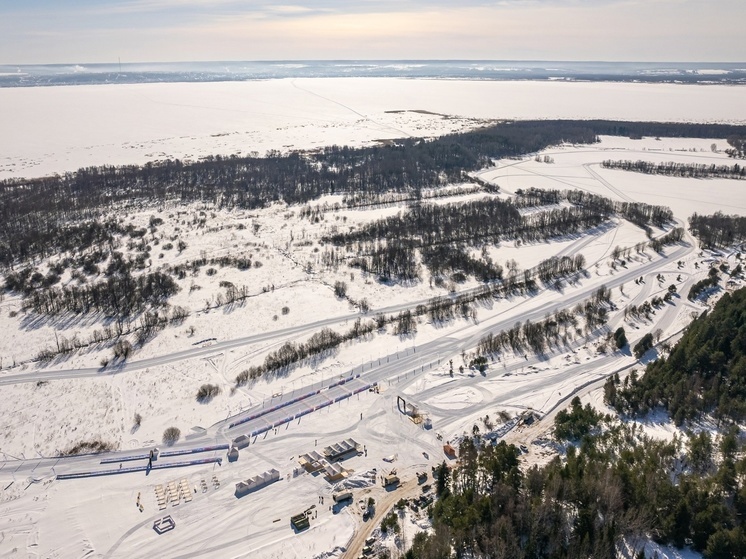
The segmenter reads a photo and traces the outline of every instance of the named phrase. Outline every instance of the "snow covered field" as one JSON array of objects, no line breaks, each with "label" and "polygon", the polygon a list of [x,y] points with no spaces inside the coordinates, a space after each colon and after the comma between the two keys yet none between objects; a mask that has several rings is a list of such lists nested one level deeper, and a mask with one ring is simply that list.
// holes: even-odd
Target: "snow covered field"
[{"label": "snow covered field", "polygon": [[[189,319],[165,328],[120,368],[101,368],[101,359],[112,352],[107,345],[92,347],[42,365],[31,360],[60,336],[87,338],[101,320],[43,321],[21,312],[21,300],[7,295],[0,303],[0,426],[0,531],[0,555],[78,557],[339,557],[401,497],[421,495],[414,474],[444,460],[442,444],[478,428],[487,432],[486,415],[498,429],[529,408],[543,417],[615,371],[635,364],[631,355],[601,351],[603,339],[581,336],[543,356],[506,355],[481,374],[464,363],[481,336],[580,302],[602,285],[610,286],[617,311],[609,315],[609,328],[624,325],[631,343],[659,327],[664,339],[679,332],[705,306],[685,300],[689,286],[706,275],[705,258],[688,235],[684,244],[632,255],[624,268],[610,266],[614,247],[633,247],[647,238],[640,228],[621,220],[579,236],[534,244],[506,243],[490,249],[492,260],[526,269],[551,256],[584,254],[588,274],[558,291],[548,289],[533,297],[509,297],[476,306],[476,317],[434,325],[421,318],[415,336],[396,336],[391,326],[276,376],[233,389],[235,376],[287,340],[302,340],[325,325],[345,333],[362,313],[350,301],[369,300],[369,318],[382,309],[394,312],[448,293],[447,287],[431,286],[426,272],[415,285],[388,285],[345,265],[325,266],[321,237],[335,228],[356,226],[403,209],[335,209],[336,196],[312,203],[325,208],[319,221],[299,217],[299,208],[277,204],[264,210],[231,213],[196,207],[130,208],[115,217],[142,228],[153,215],[162,218],[150,268],[187,262],[204,256],[248,256],[262,264],[243,271],[227,267],[186,276],[171,303],[190,309]],[[1,176],[36,175],[91,164],[140,162],[170,156],[197,158],[206,154],[308,148],[335,143],[360,144],[409,134],[431,136],[472,127],[480,120],[513,117],[598,117],[643,120],[709,120],[743,122],[733,88],[627,84],[569,84],[506,82],[354,80],[290,80],[249,83],[50,88],[0,91],[0,106],[19,134],[0,134]],[[604,137],[599,145],[555,147],[545,151],[555,162],[505,160],[479,174],[509,195],[522,188],[580,188],[617,199],[669,205],[682,223],[693,211],[746,214],[746,191],[735,181],[656,177],[599,168],[603,159],[725,163],[724,139],[630,139]],[[282,403],[350,373],[378,378],[380,393],[365,391],[255,436],[236,462],[227,461],[224,450],[205,452],[197,457],[223,457],[222,465],[196,466],[75,480],[54,480],[54,474],[101,468],[100,457],[49,458],[79,442],[97,438],[124,452],[159,445],[165,427],[179,427],[183,445],[227,443],[244,431],[226,428],[225,419]],[[298,456],[351,437],[366,448],[341,464],[351,472],[343,484],[299,471]],[[673,282],[682,295],[646,320],[624,319],[623,308],[662,295]],[[192,499],[159,511],[154,487],[184,478]],[[280,470],[281,481],[238,499],[233,484],[272,468]],[[252,296],[242,304],[206,309],[223,290],[220,281],[247,287]],[[432,418],[433,428],[427,431],[396,410],[399,396]],[[346,484],[353,489],[354,503],[330,511],[331,495]],[[217,384],[223,391],[207,404],[194,398],[202,383]],[[295,534],[290,516],[311,510],[311,529]],[[387,492],[376,479],[396,468],[402,488]],[[177,522],[174,530],[158,536],[152,523],[168,514]],[[376,499],[376,519],[364,522],[359,500]],[[421,109],[460,117],[452,119],[421,112],[386,113],[398,109]],[[177,234],[187,244],[183,251],[163,247]],[[424,527],[421,519],[407,517],[404,538],[411,540],[413,523]],[[345,280],[348,300],[335,296],[333,285]],[[532,450],[527,459],[538,463],[547,458]],[[397,545],[389,535],[381,545],[394,549]],[[550,102],[560,90],[566,103]],[[142,424],[133,426],[134,413],[142,414]],[[461,291],[477,285],[473,281],[457,286]],[[50,134],[62,126],[69,134]]]},{"label": "snow covered field", "polygon": [[741,88],[721,85],[689,86],[669,84],[526,82],[435,80],[412,80],[388,78],[349,78],[319,79],[308,78],[242,82],[184,83],[17,88],[0,88],[0,119],[5,133],[0,134],[0,178],[31,177],[76,170],[84,166],[136,164],[167,158],[192,159],[218,154],[263,154],[268,150],[312,149],[334,144],[358,146],[379,140],[415,136],[432,136],[471,128],[484,121],[499,119],[546,119],[550,118],[719,122],[745,123]]}]

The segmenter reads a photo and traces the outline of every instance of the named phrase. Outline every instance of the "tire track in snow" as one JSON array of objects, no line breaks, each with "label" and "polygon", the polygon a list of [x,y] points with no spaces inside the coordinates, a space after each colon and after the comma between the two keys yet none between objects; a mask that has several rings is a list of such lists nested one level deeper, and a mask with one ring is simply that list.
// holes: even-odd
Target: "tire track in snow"
[{"label": "tire track in snow", "polygon": [[324,96],[308,89],[300,86],[292,79],[292,85],[297,89],[326,101],[337,105],[357,115],[363,119],[382,128],[391,130],[401,134],[409,138],[413,138],[412,134],[400,129],[379,122],[362,113],[359,112],[351,107],[333,99]]}]

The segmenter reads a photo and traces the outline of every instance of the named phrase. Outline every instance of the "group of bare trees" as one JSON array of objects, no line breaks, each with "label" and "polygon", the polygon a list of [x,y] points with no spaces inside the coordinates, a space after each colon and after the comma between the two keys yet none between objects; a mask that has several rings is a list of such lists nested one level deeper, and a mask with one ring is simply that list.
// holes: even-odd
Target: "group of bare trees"
[{"label": "group of bare trees", "polygon": [[[548,191],[529,189],[518,193],[515,202],[492,198],[443,205],[422,204],[411,207],[405,212],[369,223],[348,233],[337,232],[324,239],[338,246],[344,246],[355,254],[349,264],[387,280],[412,281],[420,276],[417,260],[417,251],[421,253],[422,261],[433,276],[450,273],[472,276],[482,281],[500,280],[503,276],[503,268],[492,261],[485,250],[480,256],[469,253],[468,248],[487,245],[514,239],[529,242],[580,232],[604,222],[614,214],[629,220],[652,234],[651,225],[661,227],[674,219],[670,208],[639,203],[615,202],[607,198],[582,191]],[[659,239],[650,240],[654,249],[659,250],[665,245],[680,241],[684,231],[676,229]],[[558,262],[551,265],[566,266],[567,262]],[[534,211],[518,211],[534,207]]]},{"label": "group of bare trees", "polygon": [[345,234],[339,233],[327,239],[336,244],[352,246],[356,255],[349,264],[384,278],[411,281],[419,277],[416,249],[422,252],[422,261],[434,275],[458,271],[484,281],[499,280],[503,275],[502,267],[494,263],[485,252],[481,258],[468,254],[466,246],[487,243],[497,243],[506,238],[519,238],[527,240],[537,240],[560,234],[572,233],[600,223],[608,216],[583,207],[554,209],[521,216],[511,204],[497,199],[488,199],[462,204],[450,204],[443,206],[419,206],[397,216],[374,222],[358,230]]},{"label": "group of bare trees", "polygon": [[124,318],[130,317],[149,309],[156,309],[164,306],[169,298],[180,290],[171,276],[158,272],[134,276],[129,273],[112,277],[105,280],[80,286],[74,285],[59,287],[38,288],[31,291],[24,297],[24,305],[40,315],[50,316],[65,313],[79,314],[102,313],[108,316]]},{"label": "group of bare trees", "polygon": [[[285,343],[281,347],[267,355],[262,365],[258,366],[253,366],[237,375],[236,380],[236,385],[243,385],[250,381],[258,378],[266,373],[279,371],[310,357],[329,351],[337,347],[346,339],[350,339],[352,335],[344,336],[328,328],[325,328],[313,334],[305,343],[298,343],[290,341]],[[356,332],[362,335],[359,323]]]},{"label": "group of bare trees", "polygon": [[631,202],[615,201],[599,195],[580,190],[546,190],[531,187],[527,189],[517,189],[514,201],[515,206],[521,208],[538,208],[545,206],[557,205],[564,202],[590,209],[600,214],[605,215],[617,214],[631,222],[645,229],[653,225],[660,227],[672,221],[673,217],[672,211],[664,206],[651,205],[639,202]]},{"label": "group of bare trees", "polygon": [[584,320],[586,333],[606,323],[610,298],[610,292],[605,286],[601,286],[592,296],[589,300],[579,304],[571,310],[562,309],[547,317],[543,320],[535,323],[530,321],[518,322],[511,328],[495,333],[490,332],[479,340],[476,353],[481,356],[494,356],[509,350],[517,354],[521,354],[529,350],[541,355],[552,345],[557,346],[566,345],[583,332],[580,328],[580,319]]},{"label": "group of bare trees", "polygon": [[724,215],[721,211],[711,215],[702,215],[695,213],[689,218],[690,231],[696,237],[704,248],[715,248],[729,246],[746,240],[746,217],[735,215]]},{"label": "group of bare trees", "polygon": [[556,279],[566,277],[584,270],[585,262],[585,258],[582,254],[578,254],[573,257],[564,256],[560,257],[554,256],[540,262],[535,269],[535,274],[538,279],[545,284],[549,284]]},{"label": "group of bare trees", "polygon": [[358,243],[356,256],[350,260],[349,266],[360,269],[364,272],[373,274],[385,281],[394,280],[407,283],[415,281],[420,278],[420,267],[417,261],[414,243],[407,240],[386,242],[374,241]]},{"label": "group of bare trees", "polygon": [[636,161],[624,160],[605,160],[601,163],[604,168],[638,172],[647,174],[651,174],[691,178],[715,178],[738,179],[746,179],[746,167],[738,164],[728,165],[681,163],[674,162],[658,163],[640,160]]},{"label": "group of bare trees", "polygon": [[464,245],[457,245],[441,244],[440,245],[426,246],[421,247],[422,261],[430,271],[431,275],[437,276],[456,272],[461,274],[455,278],[465,280],[467,276],[473,276],[479,281],[485,282],[499,280],[503,278],[503,267],[493,261],[486,250],[486,246],[479,257],[472,256]]},{"label": "group of bare trees", "polygon": [[727,138],[727,140],[731,148],[726,149],[725,151],[730,157],[742,159],[746,158],[746,137],[743,133],[739,136],[734,135]]},{"label": "group of bare trees", "polygon": [[[239,386],[258,379],[265,374],[279,372],[310,357],[330,351],[347,341],[367,335],[377,330],[382,330],[389,324],[393,325],[393,334],[401,336],[408,336],[416,332],[419,318],[426,317],[434,324],[451,321],[458,316],[468,320],[475,316],[474,306],[476,302],[489,300],[497,297],[520,294],[530,294],[536,290],[535,270],[526,270],[523,274],[511,273],[504,281],[484,285],[478,289],[465,292],[454,297],[435,297],[426,304],[417,305],[414,311],[409,309],[387,316],[381,313],[369,320],[358,319],[350,330],[342,334],[326,328],[314,334],[304,343],[288,342],[266,356],[262,364],[249,367],[237,375],[235,383]],[[607,288],[601,286],[585,306],[578,306],[574,313],[582,315],[590,329],[604,323],[606,315],[605,306],[611,296]],[[573,259],[552,258],[539,264],[538,269],[542,269],[545,277],[551,272],[553,282],[560,278],[561,274],[579,273],[578,267],[585,263],[582,254]],[[578,323],[570,314],[560,314],[562,325],[571,323],[573,327]],[[528,325],[530,345],[535,345],[535,331]]]}]

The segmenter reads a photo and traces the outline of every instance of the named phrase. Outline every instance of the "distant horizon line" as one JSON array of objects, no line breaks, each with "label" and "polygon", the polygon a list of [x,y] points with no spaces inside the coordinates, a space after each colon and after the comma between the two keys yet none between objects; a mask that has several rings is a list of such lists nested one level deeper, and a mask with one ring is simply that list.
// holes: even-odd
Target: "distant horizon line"
[{"label": "distant horizon line", "polygon": [[448,63],[461,62],[473,63],[490,62],[529,63],[566,63],[589,64],[695,64],[703,65],[718,64],[736,65],[741,64],[746,65],[746,60],[741,61],[713,60],[702,61],[664,60],[647,61],[641,60],[561,59],[510,59],[488,58],[436,58],[432,59],[422,58],[324,58],[312,59],[290,58],[288,59],[234,59],[212,60],[178,60],[166,61],[162,60],[138,61],[125,61],[115,60],[103,62],[84,62],[80,61],[62,62],[0,62],[0,66],[57,66],[80,65],[141,64],[189,64],[248,63],[288,63],[331,62],[407,62],[430,63],[444,62]]}]

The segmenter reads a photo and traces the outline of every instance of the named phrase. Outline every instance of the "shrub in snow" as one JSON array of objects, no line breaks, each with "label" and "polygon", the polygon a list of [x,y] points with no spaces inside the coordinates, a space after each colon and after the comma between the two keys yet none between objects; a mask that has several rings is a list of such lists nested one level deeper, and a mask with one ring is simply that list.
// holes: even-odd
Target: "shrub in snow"
[{"label": "shrub in snow", "polygon": [[164,431],[163,436],[163,442],[168,445],[172,445],[180,439],[181,434],[179,429],[175,427],[169,427]]},{"label": "shrub in snow", "polygon": [[220,387],[216,385],[208,384],[204,384],[199,388],[196,399],[201,403],[205,403],[210,401],[214,397],[218,395],[221,391]]}]

